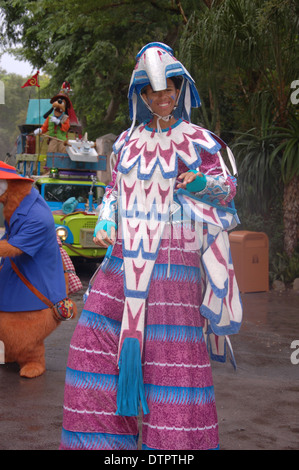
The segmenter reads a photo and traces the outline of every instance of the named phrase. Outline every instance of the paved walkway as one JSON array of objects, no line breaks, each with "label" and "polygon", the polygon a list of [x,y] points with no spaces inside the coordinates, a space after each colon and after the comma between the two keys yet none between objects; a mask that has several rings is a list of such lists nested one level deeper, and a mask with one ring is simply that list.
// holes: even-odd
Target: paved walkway
[{"label": "paved walkway", "polygon": [[[231,338],[238,367],[236,372],[230,364],[213,364],[213,371],[218,412],[221,448],[225,450],[259,450],[298,449],[299,445],[299,364],[291,364],[291,354],[299,361],[299,346],[297,355],[291,344],[294,340],[299,340],[299,295],[291,290],[280,294],[276,292],[247,294],[242,294],[244,309],[244,320],[240,334]],[[77,320],[64,323],[46,340],[46,352],[47,372],[41,377],[34,379],[19,378],[16,364],[0,365],[0,449],[13,450],[55,450],[59,447],[61,430],[65,372],[70,340]],[[82,291],[74,297],[81,312],[82,304]]]}]

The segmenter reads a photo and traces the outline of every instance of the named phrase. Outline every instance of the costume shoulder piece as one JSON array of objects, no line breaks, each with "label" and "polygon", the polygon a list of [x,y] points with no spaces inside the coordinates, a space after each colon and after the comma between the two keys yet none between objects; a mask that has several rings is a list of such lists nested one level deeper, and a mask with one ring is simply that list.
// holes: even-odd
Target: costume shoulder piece
[{"label": "costume shoulder piece", "polygon": [[138,177],[142,179],[149,179],[158,164],[165,179],[177,176],[177,159],[179,158],[191,169],[195,169],[201,165],[201,152],[206,151],[214,155],[225,145],[221,140],[209,131],[187,121],[179,120],[175,125],[160,132],[155,132],[145,124],[139,125],[127,141],[128,131],[122,133],[115,143],[114,148],[114,152],[120,155],[118,170],[122,173],[127,174],[136,164],[138,169]]}]

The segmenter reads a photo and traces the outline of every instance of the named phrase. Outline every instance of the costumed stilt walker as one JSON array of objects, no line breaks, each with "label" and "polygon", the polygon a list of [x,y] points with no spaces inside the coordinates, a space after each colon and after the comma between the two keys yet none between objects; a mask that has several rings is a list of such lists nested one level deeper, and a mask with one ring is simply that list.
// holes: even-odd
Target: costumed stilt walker
[{"label": "costumed stilt walker", "polygon": [[61,449],[137,449],[139,404],[142,410],[142,448],[162,450],[218,449],[218,424],[209,354],[213,358],[224,362],[230,334],[237,333],[241,325],[242,308],[231,259],[227,231],[237,226],[238,218],[232,201],[236,191],[236,178],[229,173],[220,152],[226,151],[235,175],[236,170],[232,153],[218,136],[190,122],[190,108],[200,106],[200,100],[192,77],[164,43],[150,43],[139,52],[129,87],[129,104],[132,127],[120,135],[113,147],[117,160],[111,184],[107,187],[95,233],[95,243],[109,246],[103,265],[94,278],[82,313],[71,342],[66,377]]}]

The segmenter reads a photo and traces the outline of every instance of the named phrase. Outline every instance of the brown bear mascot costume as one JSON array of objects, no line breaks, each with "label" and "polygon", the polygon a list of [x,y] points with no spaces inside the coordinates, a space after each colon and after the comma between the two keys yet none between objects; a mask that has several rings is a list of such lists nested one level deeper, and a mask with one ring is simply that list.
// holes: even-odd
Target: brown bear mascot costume
[{"label": "brown bear mascot costume", "polygon": [[[32,185],[33,180],[18,175],[15,168],[0,161],[0,201],[3,205],[3,211],[5,227],[5,233],[0,243],[0,340],[4,348],[5,362],[17,362],[20,367],[20,376],[32,378],[40,375],[45,372],[45,353],[44,340],[61,322],[54,314],[54,309],[40,299],[23,281],[22,277],[33,286],[52,304],[56,304],[67,297],[63,265],[59,247],[56,236],[54,221],[50,210],[38,191]],[[77,312],[74,303],[74,318]]]}]

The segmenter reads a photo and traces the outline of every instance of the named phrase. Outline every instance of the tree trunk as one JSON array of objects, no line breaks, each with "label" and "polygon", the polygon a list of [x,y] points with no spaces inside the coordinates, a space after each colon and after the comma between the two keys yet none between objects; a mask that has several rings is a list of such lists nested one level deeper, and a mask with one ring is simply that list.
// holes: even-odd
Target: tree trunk
[{"label": "tree trunk", "polygon": [[297,246],[299,237],[299,176],[295,176],[290,182],[289,184],[285,186],[284,193],[284,201],[283,205],[284,213],[284,249],[288,256],[292,256]]},{"label": "tree trunk", "polygon": [[116,115],[119,108],[119,100],[114,97],[113,97],[110,102],[108,107],[107,110],[106,114],[104,118],[104,121],[108,123],[112,123],[115,118]]}]

